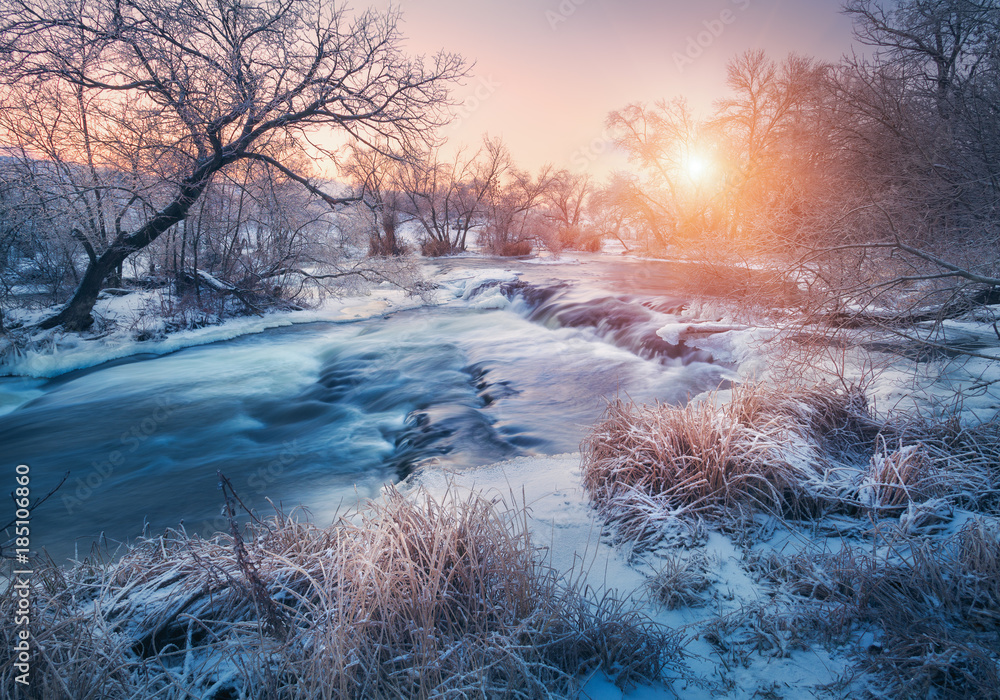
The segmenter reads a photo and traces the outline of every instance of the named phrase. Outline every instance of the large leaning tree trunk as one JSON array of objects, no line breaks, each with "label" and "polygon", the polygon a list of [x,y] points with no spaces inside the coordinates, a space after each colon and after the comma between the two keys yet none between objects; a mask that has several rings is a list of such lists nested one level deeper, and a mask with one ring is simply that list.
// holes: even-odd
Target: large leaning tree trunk
[{"label": "large leaning tree trunk", "polygon": [[85,272],[70,302],[57,314],[44,320],[39,324],[41,328],[50,328],[61,325],[70,330],[83,330],[93,322],[91,313],[104,281],[133,253],[142,249],[171,227],[185,218],[192,204],[196,201],[210,181],[211,174],[223,166],[222,159],[204,164],[182,184],[176,198],[136,231],[116,238],[100,257],[93,255]]},{"label": "large leaning tree trunk", "polygon": [[7,114],[0,122],[0,139],[10,146],[54,162],[86,163],[89,177],[84,191],[74,182],[52,192],[72,204],[91,197],[90,212],[115,225],[109,234],[89,237],[78,229],[71,233],[90,260],[74,295],[64,309],[40,325],[77,330],[87,327],[102,284],[121,264],[185,218],[216,175],[236,162],[250,159],[274,169],[334,206],[346,201],[327,195],[289,164],[323,153],[312,137],[318,128],[333,127],[361,142],[408,148],[443,122],[449,84],[466,71],[461,58],[443,52],[427,63],[406,58],[399,50],[398,14],[370,11],[351,17],[335,1],[323,0],[8,0],[0,17],[0,100]]}]

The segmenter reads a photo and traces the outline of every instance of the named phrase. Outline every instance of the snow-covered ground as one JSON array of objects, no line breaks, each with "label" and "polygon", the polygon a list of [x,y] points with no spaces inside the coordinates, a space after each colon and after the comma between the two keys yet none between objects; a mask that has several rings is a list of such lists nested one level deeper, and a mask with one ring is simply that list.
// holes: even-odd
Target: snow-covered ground
[{"label": "snow-covered ground", "polygon": [[[744,319],[738,320],[723,306],[709,301],[691,305],[660,328],[657,335],[671,343],[682,341],[688,346],[710,352],[716,361],[735,365],[743,378],[783,382],[790,378],[808,381],[844,381],[864,386],[876,412],[952,410],[956,397],[961,396],[960,412],[966,422],[975,423],[992,420],[1000,411],[1000,334],[993,321],[1000,318],[1000,305],[978,309],[979,319],[945,320],[936,331],[923,332],[920,328],[909,335],[923,337],[945,349],[950,346],[966,348],[969,353],[954,353],[952,357],[917,362],[900,355],[865,346],[873,338],[841,331],[842,343],[808,349],[807,361],[793,365],[787,362],[797,351],[783,328],[764,325],[748,325]],[[881,333],[880,345],[904,347],[909,341],[906,336]]]},{"label": "snow-covered ground", "polygon": [[[488,497],[499,497],[509,504],[525,505],[535,546],[546,547],[550,564],[572,580],[580,581],[598,593],[611,590],[634,600],[652,619],[673,629],[685,629],[687,662],[693,676],[705,682],[677,683],[671,690],[680,697],[695,700],[716,698],[813,697],[822,685],[834,683],[848,671],[849,659],[822,648],[789,651],[786,656],[750,655],[746,666],[726,668],[710,643],[697,633],[708,621],[755,608],[770,593],[743,568],[741,549],[728,537],[715,531],[706,533],[705,541],[689,549],[685,555],[703,554],[711,567],[712,588],[704,592],[705,605],[668,610],[652,601],[645,589],[648,578],[660,563],[655,555],[630,561],[627,552],[602,538],[602,525],[581,487],[580,453],[547,457],[523,457],[469,471],[447,473],[428,469],[414,474],[406,481],[403,493],[415,493],[419,486],[440,500],[451,489],[454,494],[475,490]],[[597,700],[649,700],[666,696],[666,688],[646,686],[622,692],[604,674],[597,674],[584,687],[584,696]]]},{"label": "snow-covered ground", "polygon": [[[654,600],[648,589],[649,580],[662,564],[662,551],[637,557],[602,535],[602,523],[583,490],[580,453],[546,457],[524,457],[468,471],[450,473],[422,469],[406,482],[412,494],[419,487],[440,498],[450,489],[473,490],[526,506],[535,543],[546,548],[550,563],[567,577],[599,591],[613,590],[634,600],[653,620],[685,633],[686,661],[695,680],[677,681],[672,688],[640,687],[623,692],[600,673],[588,681],[583,696],[600,700],[660,698],[669,692],[685,698],[858,697],[876,690],[878,684],[852,667],[856,659],[848,647],[814,644],[804,648],[785,647],[779,639],[773,653],[743,654],[740,664],[732,664],[706,638],[705,631],[723,619],[752,619],[777,592],[747,569],[748,549],[721,531],[707,530],[701,540],[679,549],[672,555],[707,562],[710,587],[702,593],[703,604],[669,610]],[[959,389],[964,396],[960,413],[968,424],[996,418],[1000,409],[997,390],[1000,374],[1000,339],[989,319],[946,322],[940,342],[972,341],[976,354],[949,362],[925,363],[915,372],[912,362],[861,348],[835,348],[814,358],[811,367],[799,368],[805,378],[863,383],[877,413],[948,407]],[[716,310],[694,306],[680,313],[658,331],[664,340],[711,352],[716,360],[732,364],[744,379],[775,378],[775,360],[789,353],[781,329],[746,326]],[[758,552],[835,551],[844,544],[842,538],[780,528],[753,546]],[[955,507],[938,535],[953,536],[974,517],[970,512]],[[767,634],[767,630],[742,630],[734,634]],[[730,392],[717,392],[714,400],[725,401]]]},{"label": "snow-covered ground", "polygon": [[[650,618],[685,635],[684,649],[691,678],[677,681],[670,688],[645,686],[622,691],[601,673],[587,682],[582,696],[597,700],[650,699],[672,695],[684,698],[732,698],[877,697],[881,683],[857,669],[857,649],[865,647],[864,635],[850,644],[787,644],[776,627],[769,629],[766,621],[781,593],[752,571],[747,561],[756,553],[837,552],[846,541],[823,527],[789,527],[774,520],[774,530],[750,545],[711,527],[682,545],[636,555],[625,546],[611,542],[583,488],[580,452],[549,457],[524,457],[471,470],[451,473],[428,469],[417,472],[405,484],[410,494],[421,488],[440,499],[449,490],[475,490],[526,507],[535,544],[546,548],[549,563],[571,580],[581,582],[599,593],[610,589],[633,600]],[[907,363],[886,361],[876,372],[874,354],[857,349],[818,359],[811,369],[816,380],[839,374],[848,381],[866,381],[869,398],[886,409],[928,408],[934,398],[944,405],[956,387],[967,388],[977,381],[1000,379],[1000,364],[987,358],[1000,355],[1000,342],[980,349],[981,356],[954,363],[943,380],[941,367],[915,378]],[[768,374],[774,356],[783,354],[779,329],[747,327],[725,318],[705,321],[682,314],[659,330],[663,339],[711,351],[716,358],[734,364],[745,379],[759,379]],[[651,579],[669,557],[705,562],[708,585],[699,604],[667,610],[648,590]],[[960,413],[970,423],[998,416],[997,392],[969,392]],[[774,634],[774,648],[730,655],[720,650],[719,639],[708,639],[720,629],[733,636],[720,644],[736,648],[748,638],[763,639]],[[953,537],[973,519],[984,515],[950,507],[936,537]],[[983,323],[961,322],[947,327],[966,336],[974,333],[985,345],[993,328]],[[727,401],[730,391],[719,391],[713,397],[716,402]],[[910,514],[902,514],[898,522],[905,532]],[[928,391],[938,396],[919,396]]]}]

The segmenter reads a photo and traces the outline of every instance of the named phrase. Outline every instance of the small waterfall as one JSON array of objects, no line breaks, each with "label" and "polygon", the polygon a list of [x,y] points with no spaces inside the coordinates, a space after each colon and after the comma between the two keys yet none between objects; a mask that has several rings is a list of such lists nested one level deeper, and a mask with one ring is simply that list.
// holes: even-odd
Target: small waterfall
[{"label": "small waterfall", "polygon": [[668,363],[714,362],[711,353],[686,346],[682,341],[674,345],[662,339],[656,332],[671,319],[669,315],[681,313],[686,305],[686,300],[669,297],[644,297],[636,295],[608,296],[589,296],[566,283],[559,283],[548,286],[537,286],[519,282],[501,284],[502,292],[512,301],[514,309],[533,322],[552,328],[590,328],[604,341],[627,350],[644,359]]}]

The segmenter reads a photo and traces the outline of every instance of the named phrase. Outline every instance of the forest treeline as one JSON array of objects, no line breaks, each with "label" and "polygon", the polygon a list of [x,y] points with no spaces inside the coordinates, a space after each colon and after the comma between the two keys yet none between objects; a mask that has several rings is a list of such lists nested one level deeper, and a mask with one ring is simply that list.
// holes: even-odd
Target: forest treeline
[{"label": "forest treeline", "polygon": [[[909,316],[944,315],[999,297],[997,204],[1000,187],[1000,7],[994,0],[850,0],[843,9],[853,18],[859,51],[833,63],[750,50],[728,64],[728,94],[707,118],[696,117],[682,99],[625,106],[609,115],[607,125],[616,147],[627,153],[631,167],[599,182],[587,174],[549,168],[525,172],[499,138],[457,149],[439,137],[448,120],[449,88],[468,71],[461,58],[445,53],[421,63],[401,53],[397,14],[351,14],[315,0],[270,5],[192,0],[98,0],[92,3],[17,0],[4,11],[0,39],[0,273],[0,309],[68,302],[42,325],[85,329],[102,288],[170,285],[178,298],[222,298],[233,310],[256,311],[277,304],[295,304],[311,286],[329,287],[353,279],[399,281],[399,256],[455,254],[473,246],[495,255],[525,255],[537,248],[599,250],[607,240],[641,253],[721,260],[763,259],[806,273],[806,284],[823,289],[824,308],[897,304],[905,289]],[[337,128],[351,143],[335,155],[311,139],[317,125]],[[341,174],[336,181],[314,178],[318,162],[335,157]]]}]

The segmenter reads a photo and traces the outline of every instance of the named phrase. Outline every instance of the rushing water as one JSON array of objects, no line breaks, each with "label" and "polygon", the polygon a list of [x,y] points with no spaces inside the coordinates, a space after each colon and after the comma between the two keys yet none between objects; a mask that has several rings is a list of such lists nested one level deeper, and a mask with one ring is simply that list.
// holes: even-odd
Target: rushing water
[{"label": "rushing water", "polygon": [[[503,291],[514,302],[506,309],[430,307],[352,323],[318,323],[275,330],[153,358],[143,357],[111,363],[44,382],[13,378],[0,380],[0,391],[37,396],[0,419],[0,444],[7,463],[27,462],[32,468],[34,494],[45,493],[69,470],[67,481],[34,515],[33,544],[58,557],[86,554],[97,535],[113,542],[183,523],[188,532],[208,533],[225,527],[216,471],[222,470],[246,504],[264,511],[268,498],[287,509],[303,504],[318,522],[328,522],[342,505],[373,494],[414,468],[462,468],[524,454],[553,454],[575,450],[611,395],[623,391],[636,400],[684,401],[689,395],[719,385],[725,373],[708,356],[667,344],[654,334],[663,314],[684,302],[664,295],[666,268],[639,263],[593,263],[586,266],[538,266]],[[448,263],[475,267],[475,262]]]}]

